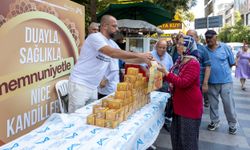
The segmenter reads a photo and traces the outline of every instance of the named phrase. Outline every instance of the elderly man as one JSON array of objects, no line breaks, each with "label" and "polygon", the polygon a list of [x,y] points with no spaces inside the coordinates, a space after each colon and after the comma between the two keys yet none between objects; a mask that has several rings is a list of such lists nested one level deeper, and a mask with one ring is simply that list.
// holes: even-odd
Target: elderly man
[{"label": "elderly man", "polygon": [[84,106],[88,101],[93,101],[97,99],[97,88],[104,76],[107,70],[112,58],[119,58],[131,63],[146,63],[149,65],[151,65],[150,61],[153,59],[152,55],[148,53],[134,53],[121,50],[117,44],[112,40],[118,29],[117,20],[112,16],[108,15],[104,15],[101,20],[100,32],[90,34],[85,41],[81,49],[79,58],[76,63],[70,75],[69,82],[69,104],[68,109],[70,113],[75,112],[75,110],[80,108]]},{"label": "elderly man", "polygon": [[204,46],[199,43],[199,39],[196,31],[194,30],[188,30],[186,34],[192,37],[193,37],[197,44],[197,48],[199,53],[200,58],[199,63],[200,61],[200,86],[203,93],[204,105],[206,107],[208,107],[208,99],[207,95],[208,87],[208,81],[210,74],[211,67],[211,62],[207,51]]},{"label": "elderly man", "polygon": [[[173,61],[171,57],[166,51],[167,45],[167,41],[163,39],[161,39],[156,43],[155,48],[151,53],[152,55],[158,63],[162,64],[165,68],[165,69],[169,71],[170,69],[173,65]],[[158,90],[162,92],[167,92],[168,88],[168,83],[166,82],[164,82],[162,88]]]},{"label": "elderly man", "polygon": [[[168,54],[166,50],[167,46],[167,41],[163,39],[160,39],[155,45],[152,51],[151,52],[152,55],[157,62],[161,64],[165,67],[165,69],[169,71],[169,69],[173,66],[173,62],[172,57]],[[168,88],[168,86],[167,82],[164,82],[163,85],[163,87],[158,90],[162,92],[167,92]],[[145,69],[148,67],[144,64],[140,65],[143,66],[143,70],[148,74],[148,69]]]},{"label": "elderly man", "polygon": [[88,28],[88,34],[95,33],[97,33],[99,30],[99,24],[94,22],[91,22],[91,23]]},{"label": "elderly man", "polygon": [[167,41],[163,39],[161,39],[156,43],[155,47],[151,53],[154,58],[160,63],[168,70],[173,66],[173,62],[171,57],[166,51],[167,45]]},{"label": "elderly man", "polygon": [[210,77],[208,83],[208,97],[210,105],[210,116],[211,122],[208,126],[208,130],[212,131],[217,129],[219,126],[219,110],[218,112],[219,106],[219,96],[220,96],[223,104],[224,112],[226,116],[228,122],[229,128],[228,130],[229,134],[236,134],[237,130],[236,125],[237,123],[235,107],[235,103],[233,97],[233,82],[231,72],[231,68],[235,63],[233,54],[231,50],[226,44],[222,43],[218,43],[216,37],[217,33],[213,30],[208,30],[205,34],[207,46],[206,47],[207,50],[211,60],[211,68]]}]

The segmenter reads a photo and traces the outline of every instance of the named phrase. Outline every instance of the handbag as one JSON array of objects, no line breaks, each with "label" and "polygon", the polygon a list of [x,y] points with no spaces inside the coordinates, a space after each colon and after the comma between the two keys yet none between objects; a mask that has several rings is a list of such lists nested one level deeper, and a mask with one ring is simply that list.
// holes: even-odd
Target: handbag
[{"label": "handbag", "polygon": [[165,116],[169,118],[172,118],[173,116],[173,102],[172,97],[171,95],[168,99],[165,109]]}]

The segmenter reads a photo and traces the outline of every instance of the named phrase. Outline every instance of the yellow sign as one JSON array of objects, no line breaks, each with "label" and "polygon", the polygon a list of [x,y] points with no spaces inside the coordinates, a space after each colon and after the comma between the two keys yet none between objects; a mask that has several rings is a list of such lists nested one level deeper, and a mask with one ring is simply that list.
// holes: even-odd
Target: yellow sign
[{"label": "yellow sign", "polygon": [[172,34],[168,33],[164,34],[161,34],[161,37],[171,37]]},{"label": "yellow sign", "polygon": [[69,74],[75,63],[79,54],[78,50],[83,41],[84,33],[84,7],[71,1],[65,0],[60,1],[56,0],[39,1],[31,0],[3,0],[5,2],[0,7],[0,49],[1,53],[0,60],[0,69],[1,67],[0,77],[0,146],[25,134],[41,125],[51,114],[59,111],[57,96],[55,90],[55,84],[62,79],[67,79]]},{"label": "yellow sign", "polygon": [[160,29],[165,30],[178,29],[182,29],[182,22],[168,22],[170,23],[166,23],[159,26]]}]

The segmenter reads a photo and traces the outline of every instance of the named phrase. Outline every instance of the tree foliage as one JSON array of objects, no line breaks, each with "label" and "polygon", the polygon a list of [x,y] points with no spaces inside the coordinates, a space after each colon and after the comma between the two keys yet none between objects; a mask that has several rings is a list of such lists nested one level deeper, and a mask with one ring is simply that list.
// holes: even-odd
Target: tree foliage
[{"label": "tree foliage", "polygon": [[191,7],[195,6],[197,2],[197,0],[151,0],[151,2],[158,4],[166,9],[172,11],[170,12],[174,12],[177,10],[175,9],[180,9],[184,11],[188,11]]},{"label": "tree foliage", "polygon": [[157,4],[171,12],[175,13],[177,9],[180,17],[180,20],[183,21],[185,20],[192,21],[194,20],[194,15],[188,11],[192,6],[196,5],[197,1],[198,0],[71,0],[73,1],[80,4],[85,6],[85,17],[86,27],[88,26],[90,22],[95,21],[96,21],[96,15],[99,11],[100,12],[106,8],[109,4],[113,4],[132,3],[146,1],[153,2],[151,3]]},{"label": "tree foliage", "polygon": [[250,27],[248,26],[244,26],[243,20],[241,19],[239,11],[235,13],[235,18],[236,22],[234,26],[230,26],[226,25],[226,26],[222,28],[218,36],[221,41],[226,42],[243,42],[244,40],[248,42],[250,41]]},{"label": "tree foliage", "polygon": [[175,13],[174,19],[177,20],[179,20],[183,22],[186,21],[193,22],[195,19],[195,17],[193,13],[189,11],[185,11],[182,9],[177,9]]}]

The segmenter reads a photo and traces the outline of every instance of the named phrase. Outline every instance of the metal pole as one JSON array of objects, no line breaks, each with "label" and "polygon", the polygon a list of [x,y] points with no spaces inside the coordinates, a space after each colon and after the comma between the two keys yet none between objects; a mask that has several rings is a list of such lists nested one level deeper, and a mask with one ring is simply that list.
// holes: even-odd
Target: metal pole
[{"label": "metal pole", "polygon": [[207,31],[209,27],[209,18],[208,20],[209,17],[207,15]]}]

